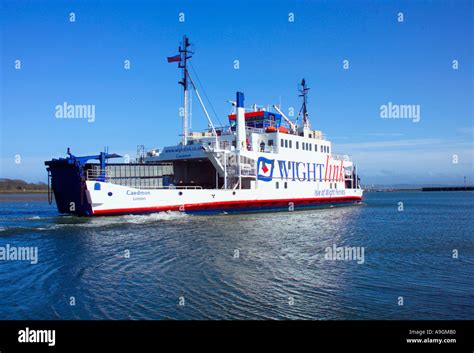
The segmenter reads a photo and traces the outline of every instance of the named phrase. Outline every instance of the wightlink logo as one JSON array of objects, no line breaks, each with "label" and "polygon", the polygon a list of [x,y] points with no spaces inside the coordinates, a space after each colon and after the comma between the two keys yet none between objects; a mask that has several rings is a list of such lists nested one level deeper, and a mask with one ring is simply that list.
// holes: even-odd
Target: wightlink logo
[{"label": "wightlink logo", "polygon": [[415,123],[419,122],[421,117],[420,105],[393,104],[392,102],[388,102],[388,104],[384,104],[380,106],[380,117],[384,119],[411,119]]},{"label": "wightlink logo", "polygon": [[95,122],[95,105],[75,105],[65,102],[61,105],[56,105],[55,110],[55,117],[58,119],[86,119],[90,123]]},{"label": "wightlink logo", "polygon": [[262,157],[259,157],[257,164],[257,176],[258,180],[269,182],[273,178],[277,178],[282,180],[303,181],[344,181],[344,170],[343,161],[335,161],[328,155],[325,163],[317,163],[281,160],[273,160]]},{"label": "wightlink logo", "polygon": [[259,157],[257,164],[258,176],[258,180],[267,181],[268,181],[272,180],[274,167],[274,160],[268,159],[263,157]]}]

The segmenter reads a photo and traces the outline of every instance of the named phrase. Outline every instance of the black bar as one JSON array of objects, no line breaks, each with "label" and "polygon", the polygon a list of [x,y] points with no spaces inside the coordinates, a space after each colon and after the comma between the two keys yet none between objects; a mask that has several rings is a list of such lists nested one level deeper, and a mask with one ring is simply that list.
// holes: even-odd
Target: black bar
[{"label": "black bar", "polygon": [[[474,346],[473,332],[474,322],[470,321],[0,321],[0,353],[19,352],[454,352],[473,352]],[[28,328],[32,330],[55,330],[55,346],[50,346],[46,343],[18,343],[19,331]],[[455,339],[457,343],[407,343],[407,339]],[[412,333],[423,330],[425,334]],[[445,331],[436,333],[436,329]]]}]

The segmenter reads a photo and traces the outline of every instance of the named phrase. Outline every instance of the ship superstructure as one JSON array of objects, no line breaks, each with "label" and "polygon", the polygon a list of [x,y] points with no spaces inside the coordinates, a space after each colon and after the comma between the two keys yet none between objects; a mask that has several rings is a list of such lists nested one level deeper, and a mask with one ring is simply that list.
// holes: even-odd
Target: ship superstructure
[{"label": "ship superstructure", "polygon": [[[144,213],[164,211],[178,211],[190,213],[222,213],[285,210],[289,211],[333,205],[346,205],[360,202],[363,194],[355,166],[347,155],[332,154],[332,144],[320,131],[312,129],[307,108],[308,87],[304,78],[300,85],[301,109],[295,122],[285,115],[280,106],[274,105],[272,110],[255,105],[250,109],[245,109],[243,92],[236,92],[235,101],[231,102],[234,111],[228,116],[228,125],[220,127],[215,126],[188,71],[188,63],[193,53],[188,39],[185,35],[177,56],[168,57],[168,62],[177,62],[182,72],[183,103],[182,130],[181,140],[177,145],[148,150],[141,146],[134,163],[111,163],[110,159],[120,157],[106,152],[93,156],[77,157],[68,152],[68,158],[45,161],[59,212],[90,216],[97,215]],[[208,130],[197,132],[189,132],[189,89],[194,90],[208,121]]]}]

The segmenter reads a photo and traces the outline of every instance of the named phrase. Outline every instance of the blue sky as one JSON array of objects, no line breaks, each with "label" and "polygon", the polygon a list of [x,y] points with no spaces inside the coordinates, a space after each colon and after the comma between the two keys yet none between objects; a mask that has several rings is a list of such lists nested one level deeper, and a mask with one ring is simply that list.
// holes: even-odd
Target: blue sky
[{"label": "blue sky", "polygon": [[[106,145],[113,152],[135,156],[137,145],[143,144],[148,148],[176,144],[182,125],[177,111],[181,103],[180,76],[176,63],[168,64],[165,57],[177,54],[177,45],[185,33],[195,45],[196,53],[192,61],[206,94],[218,116],[214,121],[225,123],[231,106],[225,101],[234,99],[237,89],[245,93],[247,106],[256,103],[266,105],[281,102],[284,110],[301,107],[296,86],[303,76],[310,86],[309,111],[313,127],[323,131],[333,143],[333,151],[351,155],[358,165],[364,183],[378,184],[429,183],[462,184],[464,175],[473,185],[473,6],[471,1],[232,1],[18,1],[2,0],[0,13],[1,33],[0,77],[1,121],[0,177],[19,178],[31,181],[46,181],[44,160],[65,155],[67,146],[77,155],[99,153]],[[96,105],[96,119],[92,124],[83,119],[55,119],[55,106],[62,103]],[[417,124],[409,119],[380,119],[380,106],[387,103],[420,105],[421,119]],[[195,97],[192,126],[194,130],[205,128],[207,124]],[[124,70],[124,60],[131,60],[131,70]],[[343,70],[343,60],[349,60],[349,70]],[[459,68],[453,71],[452,60],[458,60]],[[75,22],[68,21],[70,12],[75,12]],[[185,22],[179,22],[179,12],[185,13]],[[15,60],[21,60],[21,70],[15,69]],[[234,60],[240,60],[240,69],[234,69]],[[403,22],[397,22],[399,12],[403,12]],[[294,22],[289,22],[289,13],[294,13]],[[17,155],[21,156],[21,163],[14,163]],[[453,155],[457,155],[458,163],[453,163]]]}]

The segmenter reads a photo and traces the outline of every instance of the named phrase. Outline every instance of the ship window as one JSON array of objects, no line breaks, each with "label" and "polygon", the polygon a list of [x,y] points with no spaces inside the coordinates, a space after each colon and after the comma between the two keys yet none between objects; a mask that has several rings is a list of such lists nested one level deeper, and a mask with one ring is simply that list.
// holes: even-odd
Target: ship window
[{"label": "ship window", "polygon": [[284,140],[283,139],[279,141],[281,141],[281,147],[284,147]]},{"label": "ship window", "polygon": [[299,143],[300,142],[296,141],[296,149],[299,149]]},{"label": "ship window", "polygon": [[292,148],[292,142],[293,141],[289,140],[289,148]]},{"label": "ship window", "polygon": [[330,189],[332,189],[332,183],[330,183]]},{"label": "ship window", "polygon": [[317,152],[317,144],[315,144],[315,152]]},{"label": "ship window", "polygon": [[306,143],[302,142],[302,150],[305,150],[305,144]]},{"label": "ship window", "polygon": [[271,139],[269,140],[268,141],[268,146],[273,146],[273,140]]},{"label": "ship window", "polygon": [[276,182],[275,186],[276,184],[276,189],[279,189],[279,182]]},{"label": "ship window", "polygon": [[288,140],[284,140],[285,142],[285,147],[288,148]]},{"label": "ship window", "polygon": [[330,153],[330,150],[328,145],[327,148],[327,152]]},{"label": "ship window", "polygon": [[309,143],[308,146],[309,146],[309,150],[312,151],[312,144]]},{"label": "ship window", "polygon": [[287,182],[284,182],[284,188],[287,189]]}]

